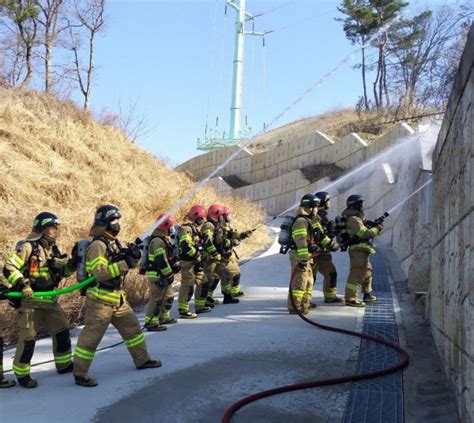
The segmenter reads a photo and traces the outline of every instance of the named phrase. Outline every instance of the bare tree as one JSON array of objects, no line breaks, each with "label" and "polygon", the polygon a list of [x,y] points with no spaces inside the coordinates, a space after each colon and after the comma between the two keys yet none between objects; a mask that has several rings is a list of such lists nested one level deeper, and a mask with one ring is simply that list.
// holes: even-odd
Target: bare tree
[{"label": "bare tree", "polygon": [[[84,98],[83,108],[87,110],[89,107],[92,83],[95,68],[94,61],[94,44],[97,35],[104,30],[105,20],[104,22],[105,0],[88,0],[82,4],[77,0],[74,0],[75,19],[78,21],[78,26],[70,23],[68,27],[71,41],[71,49],[73,53],[74,71],[75,79]],[[85,66],[82,66],[80,57],[81,41],[79,31],[85,31],[87,43],[87,58]]]},{"label": "bare tree", "polygon": [[390,63],[390,77],[392,89],[400,94],[400,107],[404,109],[410,109],[416,106],[439,106],[444,103],[450,90],[464,44],[464,37],[472,15],[471,11],[462,8],[458,10],[454,7],[444,6],[434,11],[424,11],[410,20],[402,20],[395,26],[388,49],[388,56]]},{"label": "bare tree", "polygon": [[44,48],[42,59],[44,63],[44,90],[48,93],[51,91],[53,83],[52,77],[53,69],[53,49],[56,47],[59,35],[69,27],[65,16],[66,12],[67,0],[36,0],[39,11],[37,20],[41,30],[41,43]]},{"label": "bare tree", "polygon": [[130,100],[127,107],[123,107],[121,101],[119,101],[119,123],[118,121],[119,128],[126,137],[133,142],[134,142],[150,133],[156,126],[150,126],[149,115],[145,112],[139,112],[140,95],[134,100]]}]

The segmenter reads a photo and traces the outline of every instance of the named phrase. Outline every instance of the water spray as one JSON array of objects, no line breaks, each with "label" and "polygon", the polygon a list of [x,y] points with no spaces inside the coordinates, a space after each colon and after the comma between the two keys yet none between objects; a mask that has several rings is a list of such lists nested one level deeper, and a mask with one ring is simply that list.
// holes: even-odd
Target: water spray
[{"label": "water spray", "polygon": [[393,211],[400,207],[404,204],[412,197],[431,183],[432,183],[432,180],[430,180],[426,182],[421,186],[413,192],[402,201],[397,204],[391,208],[388,212],[389,214],[393,213]]},{"label": "water spray", "polygon": [[360,46],[352,51],[335,65],[330,71],[325,74],[317,81],[310,86],[270,121],[268,125],[246,141],[238,145],[238,148],[221,164],[217,167],[205,178],[197,184],[185,195],[176,203],[159,219],[148,228],[139,238],[143,240],[153,232],[155,228],[161,224],[167,217],[175,212],[182,206],[196,193],[213,177],[229,164],[232,160],[259,137],[265,133],[288,112],[294,108],[298,104],[309,94],[320,87],[323,83],[339,70],[344,64],[354,57],[360,50],[368,47],[372,41],[376,39],[381,33],[385,33],[391,26],[401,18],[401,16],[397,16],[388,24],[380,28],[365,44]]}]

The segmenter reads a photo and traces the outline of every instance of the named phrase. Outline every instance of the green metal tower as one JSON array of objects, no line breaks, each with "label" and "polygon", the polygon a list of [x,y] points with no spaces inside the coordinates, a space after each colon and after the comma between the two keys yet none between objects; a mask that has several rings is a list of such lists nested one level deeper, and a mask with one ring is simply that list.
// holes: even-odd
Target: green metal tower
[{"label": "green metal tower", "polygon": [[209,151],[236,144],[250,137],[250,128],[246,128],[242,131],[241,124],[242,98],[243,86],[244,43],[244,35],[265,36],[266,32],[245,31],[245,21],[248,19],[254,19],[254,16],[245,10],[245,6],[246,0],[236,0],[234,1],[227,1],[227,5],[236,10],[235,35],[235,41],[233,67],[232,95],[230,113],[230,128],[228,134],[211,129],[208,136],[207,132],[203,139],[198,138],[197,145],[198,150]]}]

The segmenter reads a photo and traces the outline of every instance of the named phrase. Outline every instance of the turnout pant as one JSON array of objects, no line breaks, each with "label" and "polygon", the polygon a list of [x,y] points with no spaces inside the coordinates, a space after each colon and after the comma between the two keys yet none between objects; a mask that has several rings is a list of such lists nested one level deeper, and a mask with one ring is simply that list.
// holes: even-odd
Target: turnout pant
[{"label": "turnout pant", "polygon": [[27,302],[18,309],[17,319],[18,337],[18,341],[13,364],[13,371],[17,377],[29,376],[31,367],[31,361],[34,352],[37,333],[40,327],[44,326],[47,331],[52,338],[53,342],[53,351],[54,359],[57,370],[61,370],[69,366],[72,360],[71,347],[71,343],[69,331],[69,324],[63,310],[53,299],[50,303],[44,304],[37,304],[31,305]]},{"label": "turnout pant", "polygon": [[181,261],[181,285],[179,290],[178,299],[178,308],[180,312],[189,312],[189,303],[192,297],[192,295],[195,285],[197,287],[195,297],[195,304],[196,308],[203,307],[204,305],[199,305],[199,301],[198,299],[197,292],[199,288],[203,284],[204,272],[196,272],[194,268],[194,262],[188,261]]},{"label": "turnout pant", "polygon": [[372,266],[369,259],[370,252],[358,250],[349,250],[350,264],[350,269],[346,284],[345,295],[345,300],[349,301],[358,300],[358,293],[361,286],[363,293],[372,293]]},{"label": "turnout pant", "polygon": [[150,297],[146,308],[145,323],[153,325],[160,323],[158,322],[170,319],[170,313],[174,299],[174,294],[172,285],[161,286],[159,283],[149,281]]},{"label": "turnout pant", "polygon": [[133,310],[123,298],[120,305],[113,305],[97,300],[88,297],[86,301],[85,326],[80,334],[75,351],[74,362],[74,376],[87,377],[89,369],[92,363],[96,350],[110,323],[117,329],[123,339],[128,350],[133,359],[136,366],[141,365],[150,359],[145,342],[145,337],[141,330],[139,322]]},{"label": "turnout pant", "polygon": [[233,296],[236,296],[241,291],[240,284],[240,269],[238,261],[234,254],[232,254],[226,266],[230,273],[232,278],[231,287],[231,292]]},{"label": "turnout pant", "polygon": [[330,253],[323,253],[313,259],[313,274],[315,279],[318,272],[323,275],[323,292],[325,300],[332,300],[336,298],[337,294],[337,274],[336,269],[332,261],[332,257]]},{"label": "turnout pant", "polygon": [[292,281],[293,285],[290,289],[288,295],[288,311],[295,311],[291,301],[291,296],[293,297],[296,307],[302,310],[303,314],[309,312],[310,301],[312,293],[313,281],[312,263],[309,261],[303,270],[297,263],[297,251],[291,250],[289,254],[291,269],[291,274],[293,277]]},{"label": "turnout pant", "polygon": [[[205,263],[204,271],[206,280],[206,283],[213,284],[211,283],[214,281],[216,274],[220,280],[221,284],[221,290],[223,294],[232,294],[232,274],[228,264],[228,260],[223,260],[219,262],[213,262],[209,261]],[[205,296],[203,292],[200,296],[204,296],[204,300],[207,296],[207,291]],[[196,292],[196,297],[198,296],[198,292]]]}]

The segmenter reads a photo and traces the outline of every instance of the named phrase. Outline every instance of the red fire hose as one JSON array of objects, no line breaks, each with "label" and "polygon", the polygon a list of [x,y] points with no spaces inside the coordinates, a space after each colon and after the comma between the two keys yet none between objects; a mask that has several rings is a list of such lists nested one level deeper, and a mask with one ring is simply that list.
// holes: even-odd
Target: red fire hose
[{"label": "red fire hose", "polygon": [[[304,316],[299,308],[297,308],[293,297],[294,296],[290,295],[291,302],[299,317],[311,325],[321,329],[357,337],[380,344],[393,349],[401,354],[402,358],[396,365],[388,368],[367,373],[362,374],[342,376],[337,378],[320,380],[296,384],[287,385],[274,388],[254,394],[248,396],[232,404],[226,411],[222,419],[222,423],[229,423],[233,415],[241,408],[248,404],[267,397],[288,392],[305,389],[357,381],[375,378],[393,373],[403,369],[409,365],[409,354],[398,345],[388,341],[362,333],[320,324]],[[290,293],[293,287],[297,266],[292,273],[290,281]]]}]

